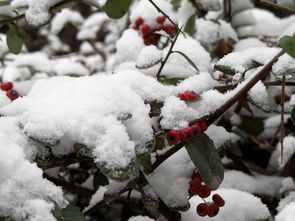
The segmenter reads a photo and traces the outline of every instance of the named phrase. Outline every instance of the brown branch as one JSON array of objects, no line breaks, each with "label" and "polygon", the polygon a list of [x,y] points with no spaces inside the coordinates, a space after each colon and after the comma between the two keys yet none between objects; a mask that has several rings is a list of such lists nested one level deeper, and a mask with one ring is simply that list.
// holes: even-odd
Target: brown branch
[{"label": "brown branch", "polygon": [[285,76],[283,76],[282,81],[282,87],[281,104],[281,123],[280,134],[281,150],[281,165],[283,162],[283,157],[284,143],[283,145],[285,132],[284,129],[284,110],[285,94]]},{"label": "brown branch", "polygon": [[181,28],[180,28],[177,33],[171,44],[171,45],[167,54],[163,61],[161,61],[161,65],[156,75],[157,80],[159,80],[160,75],[169,57],[173,52],[172,50],[177,40],[181,30]]},{"label": "brown branch", "polygon": [[77,194],[84,197],[91,197],[95,192],[95,191],[82,187],[79,186],[54,177],[52,177],[44,173],[43,176],[45,178],[53,183],[58,186],[61,186],[63,190],[65,190],[74,194]]},{"label": "brown branch", "polygon": [[[282,49],[278,54],[261,69],[254,77],[250,80],[232,97],[219,108],[212,114],[208,116],[205,116],[200,119],[195,120],[191,122],[190,121],[190,125],[199,121],[205,119],[207,120],[207,124],[208,126],[212,124],[221,116],[233,105],[242,97],[259,81],[265,78],[269,73],[272,67],[272,66],[279,58],[281,56],[285,53]],[[158,157],[152,166],[153,171],[154,170],[159,166],[167,159],[172,155],[182,148],[184,146],[182,142],[180,142],[167,151],[166,153]]]},{"label": "brown branch", "polygon": [[180,32],[186,37],[185,33],[180,29],[182,28],[179,28],[171,18],[162,10],[157,6],[153,0],[149,0],[150,3],[156,8],[158,12],[164,15],[174,26],[178,31],[179,32]]},{"label": "brown branch", "polygon": [[88,40],[88,42],[92,47],[95,52],[95,53],[99,54],[102,58],[104,62],[105,62],[107,58],[106,53],[102,50],[96,47],[95,42],[91,41],[93,40]]},{"label": "brown branch", "polygon": [[260,0],[260,3],[264,5],[272,7],[276,9],[282,10],[293,14],[295,13],[295,9],[281,5],[271,2],[267,0]]}]

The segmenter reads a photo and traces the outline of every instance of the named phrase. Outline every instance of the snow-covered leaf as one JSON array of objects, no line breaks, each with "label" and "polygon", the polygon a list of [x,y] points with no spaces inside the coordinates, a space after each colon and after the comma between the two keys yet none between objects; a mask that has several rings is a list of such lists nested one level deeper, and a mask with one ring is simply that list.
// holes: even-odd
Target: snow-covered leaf
[{"label": "snow-covered leaf", "polygon": [[198,73],[199,71],[199,69],[198,68],[192,60],[184,53],[180,51],[174,51],[171,53],[177,53],[183,56],[189,63]]},{"label": "snow-covered leaf", "polygon": [[65,208],[61,210],[54,210],[56,211],[54,215],[57,220],[58,221],[86,221],[85,217],[84,217],[79,208],[75,206],[72,203]]},{"label": "snow-covered leaf", "polygon": [[207,185],[214,190],[218,188],[222,181],[224,176],[224,169],[221,160],[212,140],[205,134],[202,133],[200,136],[195,138],[190,141],[185,143],[186,149],[191,159],[194,163],[206,185]]},{"label": "snow-covered leaf", "polygon": [[231,75],[235,75],[236,73],[236,71],[230,67],[229,67],[225,65],[217,65],[217,63],[214,67],[214,69],[219,71],[225,74]]}]

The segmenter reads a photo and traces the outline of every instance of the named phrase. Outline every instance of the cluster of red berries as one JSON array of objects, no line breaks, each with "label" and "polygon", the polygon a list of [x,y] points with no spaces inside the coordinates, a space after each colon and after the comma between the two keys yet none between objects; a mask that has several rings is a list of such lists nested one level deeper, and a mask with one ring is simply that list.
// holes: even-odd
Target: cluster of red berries
[{"label": "cluster of red berries", "polygon": [[170,144],[175,144],[179,142],[180,140],[184,142],[188,142],[191,139],[200,136],[201,132],[206,131],[207,129],[207,124],[205,120],[202,121],[187,128],[181,131],[171,130],[166,134],[166,138]]},{"label": "cluster of red berries", "polygon": [[203,217],[208,215],[209,217],[213,217],[217,215],[219,213],[219,209],[225,205],[225,202],[223,198],[218,194],[214,194],[212,198],[213,202],[207,202],[203,199],[206,198],[209,197],[211,193],[211,190],[207,185],[203,184],[202,185],[203,181],[199,173],[194,173],[193,178],[189,185],[190,185],[190,189],[189,189],[191,193],[197,195],[202,198],[204,201],[204,203],[200,203],[197,207],[196,210],[198,215]]},{"label": "cluster of red berries", "polygon": [[200,95],[190,91],[186,91],[183,93],[178,95],[178,97],[180,100],[187,101],[195,101],[199,99],[200,97]]},{"label": "cluster of red berries", "polygon": [[15,90],[13,90],[13,83],[9,82],[5,83],[0,84],[0,89],[4,91],[6,91],[6,96],[12,101],[18,98],[19,96],[18,92]]},{"label": "cluster of red berries", "polygon": [[173,25],[167,24],[169,25],[164,25],[166,18],[167,17],[164,16],[156,18],[156,24],[157,22],[156,28],[152,28],[150,25],[143,23],[145,22],[143,18],[142,17],[138,17],[135,22],[135,24],[131,27],[135,30],[139,30],[141,34],[144,39],[144,43],[147,45],[157,45],[161,37],[162,36],[154,32],[162,30],[165,31],[168,35],[172,35],[175,34],[176,30],[175,26]]}]

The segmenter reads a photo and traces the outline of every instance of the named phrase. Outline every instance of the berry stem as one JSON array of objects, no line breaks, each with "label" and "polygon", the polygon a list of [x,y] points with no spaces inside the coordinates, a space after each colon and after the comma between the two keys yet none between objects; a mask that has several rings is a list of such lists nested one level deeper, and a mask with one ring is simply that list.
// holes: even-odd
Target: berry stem
[{"label": "berry stem", "polygon": [[186,37],[185,33],[180,29],[182,28],[178,28],[178,27],[172,19],[162,10],[157,6],[153,0],[149,0],[149,1],[157,10],[159,12],[165,16],[175,27],[178,31],[179,32],[180,32]]},{"label": "berry stem", "polygon": [[174,38],[172,42],[168,52],[166,56],[162,62],[161,61],[161,65],[158,71],[156,77],[158,81],[160,77],[160,75],[169,57],[172,53],[172,50],[176,42],[181,31],[182,27],[179,29],[178,30],[175,37]]}]

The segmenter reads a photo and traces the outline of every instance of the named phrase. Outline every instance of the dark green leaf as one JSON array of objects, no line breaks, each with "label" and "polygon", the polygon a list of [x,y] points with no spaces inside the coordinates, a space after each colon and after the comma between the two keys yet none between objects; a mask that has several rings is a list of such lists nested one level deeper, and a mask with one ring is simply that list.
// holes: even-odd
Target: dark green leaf
[{"label": "dark green leaf", "polygon": [[219,155],[215,147],[213,142],[206,134],[202,133],[200,136],[195,138],[190,141],[185,143],[185,147],[191,159],[195,165],[199,172],[206,185],[208,185],[212,190],[216,190],[222,182],[224,175],[224,169]]},{"label": "dark green leaf", "polygon": [[85,217],[84,217],[79,208],[75,206],[72,204],[71,204],[66,207],[66,208],[59,211],[55,211],[55,213],[53,214],[57,215],[56,219],[59,221],[86,221]]},{"label": "dark green leaf", "polygon": [[95,189],[97,189],[101,186],[105,186],[109,184],[109,181],[107,177],[103,174],[102,174],[100,170],[98,169],[96,173],[94,174],[93,185]]},{"label": "dark green leaf", "polygon": [[214,69],[219,71],[225,74],[231,75],[235,75],[236,73],[236,71],[230,67],[223,65],[216,65],[215,64]]},{"label": "dark green leaf", "polygon": [[179,9],[177,8],[179,8],[181,4],[181,0],[171,0],[171,5],[172,3],[173,8],[175,11]]},{"label": "dark green leaf", "polygon": [[194,14],[191,16],[190,17],[186,23],[184,29],[184,31],[190,35],[192,35],[196,32],[195,25],[196,15]]},{"label": "dark green leaf", "polygon": [[176,86],[177,85],[185,79],[183,78],[168,78],[162,77],[164,78],[160,78],[159,81],[164,84],[167,85],[172,85]]},{"label": "dark green leaf", "polygon": [[172,53],[177,53],[181,55],[189,62],[191,66],[195,68],[198,73],[199,71],[199,69],[198,68],[190,58],[182,52],[180,51],[172,51]]},{"label": "dark green leaf", "polygon": [[287,36],[282,36],[284,37],[280,38],[279,43],[280,45],[286,53],[287,53],[292,57],[295,59],[295,37]]},{"label": "dark green leaf", "polygon": [[141,166],[143,167],[144,171],[146,174],[150,174],[152,172],[152,168],[151,157],[150,155],[145,155],[141,156],[138,158]]},{"label": "dark green leaf", "polygon": [[242,116],[242,121],[240,125],[239,124],[239,128],[248,133],[252,135],[259,135],[264,129],[264,118],[253,117],[249,116]]},{"label": "dark green leaf", "polygon": [[3,0],[1,1],[0,2],[0,7],[3,6],[9,5],[11,2],[11,0]]},{"label": "dark green leaf", "polygon": [[105,5],[105,9],[106,13],[109,17],[114,19],[118,19],[124,16],[127,12],[131,4],[132,0],[107,0],[106,4]]},{"label": "dark green leaf", "polygon": [[295,107],[293,107],[291,114],[291,118],[294,124],[295,122]]},{"label": "dark green leaf", "polygon": [[24,41],[24,31],[19,27],[15,25],[11,25],[13,26],[10,26],[8,31],[7,32],[7,44],[10,52],[15,54],[19,54],[21,51]]}]

